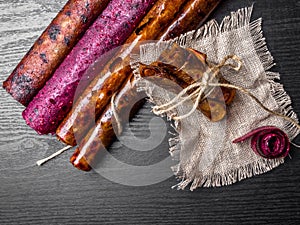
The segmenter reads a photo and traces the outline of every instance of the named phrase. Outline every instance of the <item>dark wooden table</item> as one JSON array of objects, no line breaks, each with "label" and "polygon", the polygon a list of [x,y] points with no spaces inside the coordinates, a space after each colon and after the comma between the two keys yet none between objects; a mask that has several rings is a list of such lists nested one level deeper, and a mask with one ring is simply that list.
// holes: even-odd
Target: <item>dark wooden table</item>
[{"label": "dark wooden table", "polygon": [[[200,188],[193,192],[171,190],[171,186],[178,182],[172,177],[158,184],[141,187],[124,186],[105,179],[95,172],[86,173],[76,170],[68,161],[71,151],[41,167],[34,166],[35,161],[64,146],[50,136],[39,136],[25,124],[20,114],[24,108],[13,100],[5,91],[1,89],[0,112],[0,224],[269,224],[300,224],[300,149],[292,148],[291,159],[287,158],[286,163],[268,173],[235,184],[227,187],[206,189]],[[277,64],[273,70],[281,72],[281,80],[292,99],[294,109],[300,117],[300,94],[299,90],[300,80],[300,0],[257,0],[254,6],[253,18],[263,17],[263,28],[268,44]],[[42,1],[38,0],[0,0],[0,81],[4,80],[43,30],[67,0]],[[247,0],[225,0],[211,17],[219,20],[239,8],[249,6],[254,2]],[[153,115],[149,112],[149,105],[146,105],[132,125],[141,136],[147,135],[147,124]],[[151,157],[158,161],[167,156],[167,140],[165,140]],[[118,149],[126,159],[131,155],[129,150],[116,143],[113,148]],[[300,143],[300,137],[295,141]]]}]

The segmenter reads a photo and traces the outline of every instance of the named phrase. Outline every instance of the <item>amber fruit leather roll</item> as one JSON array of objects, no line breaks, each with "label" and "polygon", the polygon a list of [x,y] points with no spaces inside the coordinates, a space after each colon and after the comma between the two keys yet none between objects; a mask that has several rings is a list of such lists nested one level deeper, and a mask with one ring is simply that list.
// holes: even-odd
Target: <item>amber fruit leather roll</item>
[{"label": "amber fruit leather roll", "polygon": [[[132,34],[126,41],[127,45],[106,65],[108,73],[105,72],[105,69],[100,69],[99,74],[91,83],[79,97],[73,106],[73,108],[58,128],[56,132],[58,139],[69,145],[76,146],[76,139],[78,143],[95,123],[95,120],[100,116],[106,106],[110,101],[112,94],[116,92],[119,87],[128,77],[130,75],[131,69],[129,65],[129,54],[133,51],[128,51],[128,45],[132,48],[138,49],[138,41],[158,39],[172,22],[174,17],[180,12],[184,5],[184,1],[180,0],[168,1],[170,0],[159,0],[151,9]],[[109,69],[114,65],[113,67],[119,69]],[[127,69],[122,67],[127,64]],[[122,58],[117,56],[122,54]]]},{"label": "amber fruit leather roll", "polygon": [[74,97],[77,87],[85,72],[89,67],[97,59],[105,53],[114,48],[124,43],[142,19],[155,0],[129,0],[125,1],[119,0],[111,0],[103,12],[95,21],[65,59],[45,85],[34,98],[23,113],[23,117],[26,121],[26,123],[40,134],[55,133],[59,124],[65,117],[72,107]]},{"label": "amber fruit leather roll", "polygon": [[[211,70],[206,60],[206,55],[193,49],[188,48],[186,49],[180,47],[175,43],[171,48],[164,51],[158,59],[158,61],[153,63],[149,66],[141,64],[140,71],[141,76],[159,86],[177,94],[184,89],[203,78],[203,74]],[[223,119],[226,115],[226,105],[229,105],[233,101],[236,91],[233,89],[223,87],[219,88],[211,88],[207,87],[206,93],[210,92],[207,98],[204,98],[199,104],[198,108],[210,121],[217,122]],[[213,82],[228,83],[219,73]],[[189,94],[193,92],[196,90],[191,90]]]},{"label": "amber fruit leather roll", "polygon": [[[121,128],[125,124],[127,120],[133,117],[141,107],[144,103],[146,95],[142,92],[143,93],[138,93],[135,85],[136,81],[132,73],[131,73],[129,78],[122,87],[120,91],[116,96],[114,103],[115,105],[115,109],[112,108],[110,103],[106,108],[102,116],[97,122],[95,129],[91,129],[89,132],[81,142],[79,146],[75,151],[73,155],[70,160],[73,165],[79,169],[85,171],[91,170],[91,167],[96,166],[99,155],[98,156],[99,151],[103,151],[110,146],[110,145],[115,139],[115,129],[117,129],[117,123],[121,124]],[[116,121],[116,113],[118,118]]]},{"label": "amber fruit leather roll", "polygon": [[51,23],[37,40],[11,74],[3,84],[3,88],[22,104],[27,106],[33,98],[44,85],[48,79],[52,76],[55,70],[60,64],[92,23],[108,4],[109,0],[69,0],[63,8],[57,15]]},{"label": "amber fruit leather roll", "polygon": [[[72,110],[57,130],[57,137],[69,145],[74,146],[76,145],[76,141],[83,138],[83,134],[85,134],[91,126],[95,125],[95,122],[101,112],[106,108],[107,102],[111,100],[112,95],[118,91],[122,85],[122,82],[118,82],[125,72],[126,73],[131,72],[131,68],[128,66],[124,66],[114,70],[116,71],[111,74],[110,72],[106,73],[99,81],[98,85],[102,91],[100,92],[96,92],[100,95],[95,95],[95,91],[91,91],[87,96],[86,94],[84,98],[81,98],[79,104],[75,104]],[[64,139],[60,138],[63,137]]]},{"label": "amber fruit leather roll", "polygon": [[[149,65],[145,65],[141,64],[140,69],[140,73],[142,77],[147,78],[147,80],[173,93],[177,94],[185,88],[194,83],[192,79],[192,82],[188,81],[190,77],[187,73],[178,69],[178,68],[171,65],[160,62],[156,62]],[[210,120],[213,122],[217,122],[223,119],[226,115],[226,106],[232,102],[235,92],[225,88],[215,88],[209,95],[200,102],[197,108]],[[229,83],[224,79],[220,79],[219,82],[224,83]],[[193,90],[187,93],[190,94]],[[181,79],[185,77],[187,79]],[[181,104],[186,104],[185,102]],[[195,100],[196,99],[190,99]]]},{"label": "amber fruit leather roll", "polygon": [[210,14],[217,6],[221,1],[222,0],[190,0],[184,7],[184,8],[171,25],[168,29],[160,39],[161,40],[166,40],[177,37],[178,35],[183,34],[188,31],[199,28]]}]

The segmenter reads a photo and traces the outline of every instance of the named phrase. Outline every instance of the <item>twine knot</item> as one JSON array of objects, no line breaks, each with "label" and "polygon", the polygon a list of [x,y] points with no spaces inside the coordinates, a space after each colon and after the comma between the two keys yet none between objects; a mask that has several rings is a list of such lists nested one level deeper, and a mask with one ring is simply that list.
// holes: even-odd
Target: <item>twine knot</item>
[{"label": "twine knot", "polygon": [[[196,110],[198,106],[201,101],[209,96],[212,92],[216,86],[212,86],[212,82],[216,79],[220,72],[221,68],[226,66],[238,71],[242,68],[242,63],[238,56],[234,55],[228,55],[217,65],[213,65],[205,71],[202,77],[201,81],[197,81],[184,89],[174,98],[165,104],[158,106],[153,107],[153,112],[156,114],[162,114],[170,111],[187,101],[192,99],[196,99],[191,110],[187,113],[183,115],[179,116],[174,116],[173,119],[176,120],[180,120],[186,118],[192,114]],[[227,62],[232,59],[236,65]],[[186,96],[183,96],[191,90],[195,90]]]}]

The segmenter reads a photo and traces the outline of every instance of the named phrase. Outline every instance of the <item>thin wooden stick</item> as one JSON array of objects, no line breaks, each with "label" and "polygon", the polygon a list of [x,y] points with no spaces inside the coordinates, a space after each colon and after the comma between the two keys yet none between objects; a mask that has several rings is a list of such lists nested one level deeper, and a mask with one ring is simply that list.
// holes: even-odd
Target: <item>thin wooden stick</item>
[{"label": "thin wooden stick", "polygon": [[52,159],[66,151],[73,147],[74,146],[69,146],[71,145],[67,146],[51,155],[48,157],[41,160],[39,160],[35,163],[39,166],[40,166]]}]

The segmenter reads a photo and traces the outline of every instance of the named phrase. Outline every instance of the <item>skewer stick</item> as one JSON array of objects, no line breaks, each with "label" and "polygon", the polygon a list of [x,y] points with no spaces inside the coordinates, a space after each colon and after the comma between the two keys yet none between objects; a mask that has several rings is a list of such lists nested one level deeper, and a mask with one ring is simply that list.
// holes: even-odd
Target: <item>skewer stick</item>
[{"label": "skewer stick", "polygon": [[40,166],[52,159],[66,151],[73,147],[74,146],[67,145],[69,146],[67,146],[51,155],[48,157],[41,160],[39,160],[35,163],[39,166]]}]

